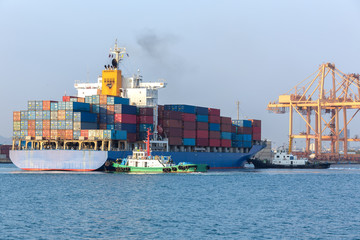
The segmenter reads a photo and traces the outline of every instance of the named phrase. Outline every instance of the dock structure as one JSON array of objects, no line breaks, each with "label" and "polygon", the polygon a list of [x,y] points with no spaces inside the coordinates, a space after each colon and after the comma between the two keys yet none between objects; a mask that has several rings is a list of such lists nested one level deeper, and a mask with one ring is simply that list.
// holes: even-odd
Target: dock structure
[{"label": "dock structure", "polygon": [[[285,94],[279,96],[278,100],[271,102],[267,105],[267,109],[272,112],[280,114],[289,113],[289,152],[292,152],[293,142],[294,139],[305,139],[306,143],[305,152],[307,155],[311,153],[310,149],[313,142],[313,149],[316,158],[329,161],[334,161],[338,160],[347,161],[356,161],[360,160],[360,155],[348,154],[348,142],[359,142],[360,138],[349,136],[348,131],[352,121],[360,110],[360,87],[359,74],[345,74],[336,68],[334,63],[326,63],[321,65],[314,73],[290,90]],[[294,132],[294,115],[299,115],[306,127],[306,131],[297,133]],[[330,141],[330,152],[323,151],[323,142]],[[340,143],[343,143],[343,153],[340,154]],[[351,115],[347,114],[351,111]]]}]

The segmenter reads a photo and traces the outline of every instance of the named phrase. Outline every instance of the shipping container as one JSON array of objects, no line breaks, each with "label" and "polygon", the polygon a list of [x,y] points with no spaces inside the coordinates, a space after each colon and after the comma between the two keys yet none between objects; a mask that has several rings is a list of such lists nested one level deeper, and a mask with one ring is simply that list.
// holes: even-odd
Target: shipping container
[{"label": "shipping container", "polygon": [[45,110],[50,111],[51,109],[51,102],[55,102],[53,101],[43,101],[43,106],[42,110],[44,110],[47,111]]},{"label": "shipping container", "polygon": [[50,126],[51,130],[57,130],[58,128],[58,121],[56,120],[51,120],[50,122]]},{"label": "shipping container", "polygon": [[13,130],[16,131],[21,131],[21,122],[19,121],[14,121],[13,124]]},{"label": "shipping container", "polygon": [[34,129],[28,129],[28,136],[32,137],[33,139],[36,135],[36,130]]},{"label": "shipping container", "polygon": [[28,101],[28,110],[31,111],[35,111],[36,109],[36,101]]},{"label": "shipping container", "polygon": [[225,117],[221,116],[220,119],[220,123],[223,124],[231,125],[232,123],[232,121],[230,117]]},{"label": "shipping container", "polygon": [[114,112],[118,114],[125,114],[136,115],[137,113],[137,108],[136,106],[120,104],[115,104],[114,107]]},{"label": "shipping container", "polygon": [[84,129],[80,130],[80,135],[86,139],[88,139],[89,134],[89,130],[82,130]]},{"label": "shipping container", "polygon": [[136,122],[136,115],[128,114],[117,114],[119,113],[115,114],[114,122],[117,123],[125,123],[136,124],[137,120]]},{"label": "shipping container", "polygon": [[73,114],[74,118],[74,122],[87,122],[96,123],[97,121],[97,114],[86,112],[74,112]]},{"label": "shipping container", "polygon": [[[44,130],[50,130],[51,128],[51,120],[43,120],[43,125],[42,123],[43,129]],[[50,134],[49,132],[49,136],[50,138]]]},{"label": "shipping container", "polygon": [[220,124],[216,123],[209,123],[209,131],[220,131]]},{"label": "shipping container", "polygon": [[53,120],[57,120],[58,118],[58,111],[51,111],[50,114],[50,119]]},{"label": "shipping container", "polygon": [[102,114],[107,114],[107,105],[99,105],[99,113]]},{"label": "shipping container", "polygon": [[20,111],[14,111],[13,114],[13,121],[21,121],[21,115]]},{"label": "shipping container", "polygon": [[107,95],[100,95],[100,100],[99,101],[100,105],[107,105]]},{"label": "shipping container", "polygon": [[86,103],[76,102],[66,102],[66,110],[72,110],[73,112],[77,111],[76,112],[80,111],[81,112],[90,112],[90,104]]},{"label": "shipping container", "polygon": [[196,138],[196,131],[194,130],[183,130],[183,138]]},{"label": "shipping container", "polygon": [[115,130],[115,125],[113,124],[107,124],[106,129],[109,130]]},{"label": "shipping container", "polygon": [[196,130],[196,122],[183,122],[183,129],[186,130]]},{"label": "shipping container", "polygon": [[196,121],[199,122],[208,122],[209,120],[209,116],[207,115],[196,115]]},{"label": "shipping container", "polygon": [[118,97],[114,96],[108,96],[107,99],[107,104],[110,105],[118,104],[129,105],[129,99],[127,98]]},{"label": "shipping container", "polygon": [[43,121],[41,120],[36,120],[35,123],[35,129],[38,130],[42,130],[43,128]]},{"label": "shipping container", "polygon": [[196,122],[196,129],[199,130],[208,130],[208,123],[206,122]]},{"label": "shipping container", "polygon": [[120,123],[115,123],[115,130],[124,130],[128,132],[129,133],[136,133],[136,124]]},{"label": "shipping container", "polygon": [[195,106],[187,105],[164,105],[164,108],[165,110],[174,111],[186,113],[194,114],[196,113],[195,108],[196,108]]},{"label": "shipping container", "polygon": [[163,119],[169,120],[167,119],[176,120],[180,120],[182,119],[182,115],[181,112],[166,110],[164,110],[163,113]]},{"label": "shipping container", "polygon": [[231,147],[231,140],[227,139],[221,139],[221,147]]},{"label": "shipping container", "polygon": [[137,125],[139,126],[139,132],[146,132],[149,128],[152,133],[154,128],[153,124],[141,124]]},{"label": "shipping container", "polygon": [[85,96],[85,103],[93,104],[91,103],[93,103],[92,100],[92,96]]},{"label": "shipping container", "polygon": [[242,127],[252,127],[252,125],[251,121],[247,120],[233,120],[232,123],[237,126]]},{"label": "shipping container", "polygon": [[66,126],[65,127],[66,130],[73,130],[73,121],[71,120],[66,120],[65,123]]},{"label": "shipping container", "polygon": [[28,135],[28,131],[26,130],[21,130],[20,133],[21,139],[25,139]]},{"label": "shipping container", "polygon": [[51,114],[50,110],[46,110],[42,111],[42,119],[45,120],[50,120],[51,118]]},{"label": "shipping container", "polygon": [[220,139],[221,137],[221,135],[219,131],[209,131],[209,139]]},{"label": "shipping container", "polygon": [[43,129],[42,137],[47,140],[51,139],[51,130],[49,129]]},{"label": "shipping container", "polygon": [[209,123],[213,123],[220,124],[220,116],[210,115],[209,116],[209,121],[208,119]]},{"label": "shipping container", "polygon": [[21,120],[20,124],[21,130],[27,130],[28,128],[28,120]]},{"label": "shipping container", "polygon": [[182,121],[180,120],[167,119],[163,121],[163,127],[166,128],[182,128]]},{"label": "shipping container", "polygon": [[57,122],[58,126],[57,129],[60,130],[65,130],[66,129],[66,125],[65,120],[58,120],[58,124]]},{"label": "shipping container", "polygon": [[28,111],[20,111],[20,119],[23,120],[28,120]]},{"label": "shipping container", "polygon": [[153,124],[153,116],[139,116],[139,123],[149,124]]},{"label": "shipping container", "polygon": [[206,130],[196,130],[196,134],[197,138],[209,138],[209,132]]},{"label": "shipping container", "polygon": [[169,137],[168,139],[169,145],[173,145],[177,146],[182,145],[183,141],[184,140],[180,137]]},{"label": "shipping container", "polygon": [[252,138],[254,139],[252,140],[260,141],[261,139],[261,133],[253,133]]},{"label": "shipping container", "polygon": [[230,132],[232,131],[231,127],[232,128],[231,126],[233,125],[229,124],[231,125],[225,124],[221,124],[220,126],[220,130],[223,132]]},{"label": "shipping container", "polygon": [[194,114],[186,113],[182,113],[182,119],[183,121],[194,122],[196,121],[196,115]]},{"label": "shipping container", "polygon": [[210,108],[209,107],[208,112],[209,116],[220,116],[220,109]]},{"label": "shipping container", "polygon": [[114,113],[114,105],[107,105],[107,114],[110,115],[114,115],[115,111]]},{"label": "shipping container", "polygon": [[55,102],[50,102],[50,109],[51,111],[55,111],[59,110],[58,107],[58,102],[53,101]]},{"label": "shipping container", "polygon": [[209,145],[209,139],[207,138],[196,138],[196,146],[200,146],[205,147]]},{"label": "shipping container", "polygon": [[261,127],[253,127],[252,129],[252,133],[261,133]]},{"label": "shipping container", "polygon": [[13,137],[16,139],[20,139],[21,137],[21,131],[20,130],[18,131],[13,131]]},{"label": "shipping container", "polygon": [[231,137],[232,133],[230,132],[221,132],[221,139],[231,140]]},{"label": "shipping container", "polygon": [[66,130],[65,131],[65,139],[68,140],[72,140],[73,138],[73,130],[68,129]]},{"label": "shipping container", "polygon": [[101,114],[97,117],[99,118],[99,123],[102,124],[106,124],[107,120],[107,115],[105,114]]},{"label": "shipping container", "polygon": [[142,116],[153,116],[153,108],[147,107],[143,107],[145,108],[139,108],[139,115]]},{"label": "shipping container", "polygon": [[202,107],[196,107],[196,115],[208,115],[208,108]]},{"label": "shipping container", "polygon": [[36,120],[28,120],[28,130],[35,130],[36,126]]},{"label": "shipping container", "polygon": [[99,125],[99,129],[106,130],[107,130],[107,124],[105,123],[100,123]]},{"label": "shipping container", "polygon": [[195,146],[196,141],[195,138],[184,138],[183,141],[183,145],[186,146]]},{"label": "shipping container", "polygon": [[43,102],[41,101],[35,101],[35,110],[38,111],[42,111],[43,107]]},{"label": "shipping container", "polygon": [[42,120],[43,115],[41,109],[39,112],[38,109],[35,113],[35,119],[38,120]]},{"label": "shipping container", "polygon": [[75,112],[67,110],[65,112],[65,120],[73,120],[73,113]]},{"label": "shipping container", "polygon": [[62,130],[58,129],[57,132],[57,134],[58,138],[62,139],[66,139],[66,130],[64,129],[60,129]]},{"label": "shipping container", "polygon": [[220,139],[209,139],[209,146],[214,147],[220,147],[221,146],[221,142]]},{"label": "shipping container", "polygon": [[252,134],[253,128],[249,127],[237,127],[237,134]]},{"label": "shipping container", "polygon": [[58,110],[66,110],[66,102],[58,102]]},{"label": "shipping container", "polygon": [[58,114],[57,114],[58,116],[58,120],[65,120],[66,118],[66,111],[64,110],[58,110]]},{"label": "shipping container", "polygon": [[93,104],[91,108],[92,111],[90,112],[97,114],[101,113],[100,112],[100,105],[94,104]]},{"label": "shipping container", "polygon": [[163,129],[166,136],[169,137],[178,137],[182,138],[183,132],[184,131],[180,128],[165,128]]},{"label": "shipping container", "polygon": [[131,143],[134,142],[136,142],[137,136],[136,138],[137,134],[135,133],[130,133],[128,130],[127,133],[127,141]]},{"label": "shipping container", "polygon": [[38,137],[42,137],[43,135],[43,131],[41,130],[35,130],[35,136]]},{"label": "shipping container", "polygon": [[77,102],[77,97],[75,96],[63,96],[62,99],[63,102]]},{"label": "shipping container", "polygon": [[28,113],[28,120],[35,120],[36,118],[36,111],[29,110]]},{"label": "shipping container", "polygon": [[107,115],[106,119],[106,123],[109,124],[114,124],[114,115]]},{"label": "shipping container", "polygon": [[79,130],[74,130],[73,133],[73,139],[78,140],[79,139],[81,135],[81,131]]},{"label": "shipping container", "polygon": [[74,122],[73,125],[73,129],[75,130],[90,129],[97,129],[97,123],[87,122]]}]

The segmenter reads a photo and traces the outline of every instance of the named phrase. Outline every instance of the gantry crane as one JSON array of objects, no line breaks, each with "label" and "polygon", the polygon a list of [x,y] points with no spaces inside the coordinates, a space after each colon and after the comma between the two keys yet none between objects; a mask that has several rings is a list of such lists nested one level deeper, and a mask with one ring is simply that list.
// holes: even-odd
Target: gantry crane
[{"label": "gantry crane", "polygon": [[[360,110],[360,87],[359,74],[345,74],[335,68],[335,64],[327,63],[321,65],[313,74],[301,82],[287,93],[279,96],[278,100],[274,102],[270,102],[267,107],[270,111],[277,113],[284,113],[289,112],[289,152],[291,152],[293,139],[300,138],[306,140],[306,153],[310,154],[310,143],[314,141],[314,150],[316,158],[329,160],[339,159],[339,142],[344,142],[344,151],[343,160],[348,158],[347,146],[349,141],[360,141],[360,139],[354,138],[349,138],[347,129],[349,124]],[[295,134],[293,132],[293,126],[294,112],[300,115],[306,126],[306,132]],[[330,149],[329,153],[322,152],[322,145],[323,141],[330,141]],[[347,110],[353,110],[354,114],[348,119]],[[311,121],[311,115],[315,115],[313,124]],[[327,113],[331,117],[324,117]]]}]

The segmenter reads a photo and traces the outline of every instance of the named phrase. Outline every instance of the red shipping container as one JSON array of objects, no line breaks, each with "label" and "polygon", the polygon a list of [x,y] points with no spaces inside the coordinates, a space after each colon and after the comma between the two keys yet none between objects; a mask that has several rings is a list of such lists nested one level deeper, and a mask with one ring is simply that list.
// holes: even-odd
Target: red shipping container
[{"label": "red shipping container", "polygon": [[231,124],[221,124],[220,127],[222,132],[231,132]]},{"label": "red shipping container", "polygon": [[43,130],[43,138],[47,140],[49,140],[51,137],[51,130],[49,129],[45,129],[47,130]]},{"label": "red shipping container", "polygon": [[43,120],[43,130],[50,130],[50,125],[51,127],[50,123],[50,120]]},{"label": "red shipping container", "polygon": [[250,119],[248,120],[252,121],[252,126],[255,127],[261,127],[261,120]]},{"label": "red shipping container", "polygon": [[89,134],[87,133],[89,133],[88,130],[80,130],[80,136],[85,137],[83,138],[88,139]]},{"label": "red shipping container", "polygon": [[236,133],[237,129],[235,125],[232,125],[231,127],[231,131],[232,133]]},{"label": "red shipping container", "polygon": [[165,133],[167,137],[180,137],[181,139],[182,135],[182,129],[180,128],[164,128],[164,133]]},{"label": "red shipping container", "polygon": [[253,127],[252,129],[252,133],[255,133],[253,134],[257,133],[261,133],[261,127]]},{"label": "red shipping container", "polygon": [[13,114],[13,121],[21,121],[21,116],[20,111],[14,111]]},{"label": "red shipping container", "polygon": [[221,135],[222,134],[218,131],[209,131],[209,139],[220,139]]},{"label": "red shipping container", "polygon": [[209,136],[209,132],[206,130],[197,130],[196,133],[197,138],[206,138],[206,140]]},{"label": "red shipping container", "polygon": [[231,140],[225,139],[221,139],[221,147],[231,147]]},{"label": "red shipping container", "polygon": [[208,109],[209,117],[210,115],[213,116],[220,116],[220,109],[210,108]]},{"label": "red shipping container", "polygon": [[196,129],[199,130],[208,130],[208,126],[209,127],[207,122],[196,122]]},{"label": "red shipping container", "polygon": [[139,116],[139,123],[142,124],[153,124],[153,116]]},{"label": "red shipping container", "polygon": [[220,124],[220,116],[210,115],[209,114],[208,120],[209,118],[209,123],[215,123]]},{"label": "red shipping container", "polygon": [[70,102],[71,100],[69,99],[76,99],[76,103],[77,101],[77,97],[75,96],[63,96],[62,98],[63,102]]},{"label": "red shipping container", "polygon": [[136,124],[137,118],[136,120],[136,115],[126,114],[115,114],[115,117],[114,122],[117,123],[125,123]]},{"label": "red shipping container", "polygon": [[36,129],[36,125],[35,121],[37,120],[28,120],[28,130],[35,130]]},{"label": "red shipping container", "polygon": [[112,105],[107,105],[106,109],[107,107],[107,114],[109,115],[113,115],[114,113],[114,107],[116,106]]},{"label": "red shipping container", "polygon": [[255,133],[252,135],[252,139],[255,140],[260,141],[261,139],[261,133]]},{"label": "red shipping container", "polygon": [[139,115],[142,116],[153,116],[153,108],[140,108],[139,111]]},{"label": "red shipping container", "polygon": [[194,130],[183,130],[183,138],[196,138],[196,131]]},{"label": "red shipping container", "polygon": [[186,113],[182,113],[182,119],[183,121],[194,122],[196,121],[196,115],[194,114]]},{"label": "red shipping container", "polygon": [[57,130],[58,137],[61,139],[66,139],[66,130]]},{"label": "red shipping container", "polygon": [[173,127],[178,128],[182,128],[182,121],[180,120],[167,119],[165,120],[164,118],[163,124],[164,128],[166,127],[171,128]]},{"label": "red shipping container", "polygon": [[180,137],[170,137],[168,138],[169,142],[169,145],[178,145],[176,146],[182,145],[182,138]]},{"label": "red shipping container", "polygon": [[163,118],[166,119],[181,120],[182,118],[182,113],[180,112],[174,111],[164,110],[163,114]]},{"label": "red shipping container", "polygon": [[237,134],[252,134],[252,127],[237,127]]},{"label": "red shipping container", "polygon": [[196,128],[196,122],[183,122],[183,129],[186,130],[195,130]]},{"label": "red shipping container", "polygon": [[100,123],[99,125],[99,129],[106,130],[107,128],[107,124],[105,123]]},{"label": "red shipping container", "polygon": [[220,139],[209,139],[209,146],[214,147],[220,147],[221,143]]},{"label": "red shipping container", "polygon": [[201,146],[205,147],[209,145],[209,140],[206,138],[197,138],[196,141],[196,146]]},{"label": "red shipping container", "polygon": [[72,140],[73,138],[73,130],[65,130],[65,138],[68,140]]},{"label": "red shipping container", "polygon": [[137,134],[135,133],[127,133],[127,141],[130,142],[136,142],[137,136]]},{"label": "red shipping container", "polygon": [[35,128],[33,129],[28,129],[28,136],[30,136],[34,138],[36,134],[35,133]]},{"label": "red shipping container", "polygon": [[232,123],[232,121],[230,117],[220,117],[220,123],[223,124],[231,125]]}]

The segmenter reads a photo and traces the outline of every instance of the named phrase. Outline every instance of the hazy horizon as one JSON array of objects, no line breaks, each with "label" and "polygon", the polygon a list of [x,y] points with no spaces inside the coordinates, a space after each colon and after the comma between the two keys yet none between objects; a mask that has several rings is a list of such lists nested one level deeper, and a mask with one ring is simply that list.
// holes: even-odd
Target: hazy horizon
[{"label": "hazy horizon", "polygon": [[[269,114],[265,107],[312,73],[323,63],[332,62],[344,73],[360,73],[358,58],[360,51],[359,36],[360,2],[354,1],[185,1],[178,2],[158,1],[103,1],[99,4],[95,1],[82,2],[64,1],[16,1],[0,0],[0,23],[2,35],[0,39],[0,56],[2,91],[0,98],[1,103],[0,136],[12,137],[12,111],[26,110],[28,100],[61,100],[62,95],[77,95],[73,85],[76,80],[95,82],[108,58],[108,52],[118,38],[118,45],[126,47],[130,57],[124,60],[123,75],[131,75],[140,69],[145,82],[166,79],[168,87],[159,91],[159,104],[187,104],[220,108],[222,116],[237,117],[236,101],[240,101],[241,118],[262,119],[262,137],[273,141],[275,145],[287,144],[288,128],[288,115]],[[360,134],[360,130],[352,128],[352,134]]]}]

